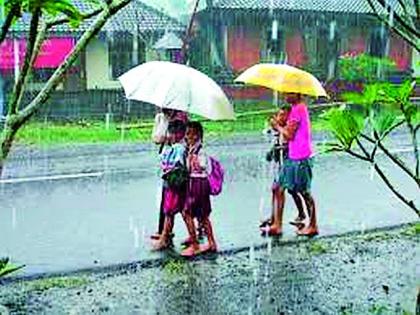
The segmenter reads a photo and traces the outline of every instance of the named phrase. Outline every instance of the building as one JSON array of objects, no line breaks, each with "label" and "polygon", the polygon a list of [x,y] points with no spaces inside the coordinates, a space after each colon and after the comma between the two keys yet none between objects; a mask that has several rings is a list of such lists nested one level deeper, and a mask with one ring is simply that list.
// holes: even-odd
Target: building
[{"label": "building", "polygon": [[[137,0],[132,2],[112,17],[81,54],[74,66],[68,71],[63,82],[52,95],[40,115],[73,117],[100,116],[109,111],[117,115],[139,115],[138,111],[125,100],[121,86],[117,79],[124,72],[137,65],[150,60],[170,60],[177,61],[179,57],[181,39],[185,31],[185,26],[176,20],[153,8]],[[83,32],[88,28],[92,20],[87,20],[74,29],[65,24],[54,28],[41,48],[40,54],[36,60],[28,92],[25,96],[29,98],[39,90],[70,52]],[[0,47],[0,71],[6,86],[6,93],[10,92],[16,73],[17,65],[22,63],[26,44],[26,38],[29,28],[29,16],[23,16],[14,26],[8,37]],[[75,5],[83,12],[90,12],[93,8],[91,4],[81,0],[74,0]]]},{"label": "building", "polygon": [[[308,70],[322,80],[327,81],[338,77],[337,62],[342,55],[366,53],[373,56],[392,58],[398,67],[398,76],[404,76],[416,70],[413,65],[417,64],[413,50],[404,40],[387,30],[372,13],[367,0],[350,0],[346,1],[334,0],[290,0],[286,1],[274,0],[215,0],[207,2],[207,8],[198,13],[194,50],[193,65],[212,75],[220,82],[228,83],[243,70],[257,63],[265,62],[286,63]],[[257,97],[262,97],[262,92],[251,94]]]}]

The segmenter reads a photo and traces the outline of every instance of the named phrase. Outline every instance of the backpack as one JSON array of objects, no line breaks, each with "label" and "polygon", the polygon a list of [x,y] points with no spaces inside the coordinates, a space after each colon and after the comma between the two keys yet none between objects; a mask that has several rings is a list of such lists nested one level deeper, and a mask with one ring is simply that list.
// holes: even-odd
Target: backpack
[{"label": "backpack", "polygon": [[224,179],[224,170],[221,164],[218,160],[211,156],[209,156],[210,168],[210,173],[208,174],[208,178],[210,186],[210,195],[211,195],[215,196],[220,194],[221,193]]}]

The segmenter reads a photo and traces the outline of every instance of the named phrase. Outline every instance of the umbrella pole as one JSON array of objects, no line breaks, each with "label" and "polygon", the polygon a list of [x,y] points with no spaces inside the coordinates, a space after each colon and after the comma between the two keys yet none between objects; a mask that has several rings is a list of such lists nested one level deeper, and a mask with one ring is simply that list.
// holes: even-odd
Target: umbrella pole
[{"label": "umbrella pole", "polygon": [[284,150],[283,146],[284,138],[282,133],[281,132],[279,136],[280,144],[280,161],[279,159],[280,166],[283,166],[284,158]]}]

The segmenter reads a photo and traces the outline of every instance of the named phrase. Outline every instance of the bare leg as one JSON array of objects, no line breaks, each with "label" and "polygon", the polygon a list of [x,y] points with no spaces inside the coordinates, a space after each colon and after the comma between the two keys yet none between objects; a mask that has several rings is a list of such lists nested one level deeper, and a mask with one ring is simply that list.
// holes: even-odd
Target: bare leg
[{"label": "bare leg", "polygon": [[274,218],[272,223],[267,230],[264,231],[270,235],[278,235],[282,233],[282,228],[283,212],[285,197],[285,192],[283,188],[279,188],[275,193],[275,197]]},{"label": "bare leg", "polygon": [[194,220],[190,213],[186,210],[185,209],[182,213],[183,218],[186,225],[190,240],[190,246],[194,246],[193,247],[198,249],[198,243],[197,239],[196,230],[194,223]]},{"label": "bare leg", "polygon": [[306,217],[302,200],[303,197],[300,196],[299,193],[295,192],[290,192],[290,193],[292,196],[298,211],[298,215],[296,221],[303,221]]},{"label": "bare leg", "polygon": [[154,244],[154,249],[156,250],[160,250],[168,248],[170,245],[170,235],[172,231],[174,223],[174,216],[172,215],[165,215],[163,230],[161,235],[159,239],[155,245]]},{"label": "bare leg", "polygon": [[213,230],[211,222],[208,216],[202,220],[202,223],[205,231],[207,235],[209,246],[209,250],[212,251],[217,251],[217,247],[213,232]]},{"label": "bare leg", "polygon": [[298,234],[303,235],[314,235],[318,234],[318,229],[317,225],[316,212],[315,202],[310,192],[303,192],[302,195],[305,201],[308,211],[309,219],[309,225],[306,227],[298,231]]}]

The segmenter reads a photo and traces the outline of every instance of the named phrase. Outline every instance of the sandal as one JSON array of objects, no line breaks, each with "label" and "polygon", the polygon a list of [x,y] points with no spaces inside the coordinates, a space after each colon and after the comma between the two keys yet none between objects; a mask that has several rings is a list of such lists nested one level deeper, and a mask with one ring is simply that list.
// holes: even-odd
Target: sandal
[{"label": "sandal", "polygon": [[265,236],[281,236],[282,234],[282,230],[279,228],[275,228],[272,226],[265,226],[267,227],[260,228],[260,230],[264,237]]},{"label": "sandal", "polygon": [[272,224],[272,220],[271,219],[267,219],[263,221],[262,221],[259,226],[261,228],[268,226],[270,226]]},{"label": "sandal", "polygon": [[161,234],[157,233],[150,235],[150,239],[155,240],[159,240],[161,236]]},{"label": "sandal", "polygon": [[203,244],[205,245],[200,245],[200,253],[216,253],[217,251],[217,247],[216,245],[212,246],[211,246],[208,244]]},{"label": "sandal", "polygon": [[[160,235],[157,231],[157,233],[150,235],[150,239],[155,240],[159,240],[161,236],[161,233]],[[173,239],[175,235],[173,234],[175,233],[170,233],[169,236],[170,239]]]},{"label": "sandal", "polygon": [[162,251],[167,249],[171,247],[172,247],[172,242],[170,241],[165,242],[157,241],[152,244],[152,251]]},{"label": "sandal", "polygon": [[201,253],[200,247],[196,248],[190,245],[190,246],[183,250],[180,255],[184,257],[190,258],[195,256]]},{"label": "sandal", "polygon": [[192,244],[192,241],[190,237],[187,237],[181,244],[181,246],[188,247]]},{"label": "sandal", "polygon": [[304,228],[297,231],[296,232],[297,235],[300,236],[308,236],[310,237],[315,236],[319,234],[319,232],[317,228]]}]

